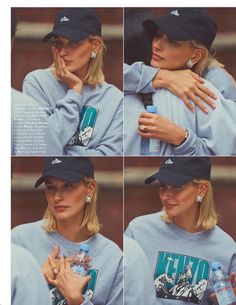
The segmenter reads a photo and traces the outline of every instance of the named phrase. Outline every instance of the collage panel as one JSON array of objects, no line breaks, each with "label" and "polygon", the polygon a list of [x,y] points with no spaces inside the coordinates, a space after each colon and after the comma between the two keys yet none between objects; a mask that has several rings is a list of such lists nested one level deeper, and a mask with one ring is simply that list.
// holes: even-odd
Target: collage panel
[{"label": "collage panel", "polygon": [[123,304],[123,264],[122,260],[123,234],[123,158],[77,157],[62,157],[12,157],[12,282],[12,304],[19,304],[19,300],[23,300],[23,304],[96,304]]},{"label": "collage panel", "polygon": [[236,155],[236,96],[235,35],[236,25],[235,18],[236,8],[199,8],[179,7],[173,9],[160,7],[152,8],[145,8],[124,8],[124,141],[124,154],[129,156],[136,155],[179,155],[216,155],[227,156]]},{"label": "collage panel", "polygon": [[[235,207],[235,195],[236,167],[235,158],[209,157],[169,157],[165,158],[151,157],[126,157],[124,161],[124,227],[125,231],[124,276],[124,299],[130,300],[126,304],[135,304],[140,300],[149,304],[199,304],[217,304],[216,297],[212,292],[217,291],[214,280],[213,263],[217,262],[218,275],[222,272],[218,268],[222,268],[230,277],[232,286],[235,287],[236,232],[235,221],[236,214]],[[236,299],[232,290],[230,292],[230,282],[224,275],[216,282],[222,287],[221,292],[218,288],[219,304],[235,304]],[[219,299],[225,298],[224,302]]]},{"label": "collage panel", "polygon": [[112,155],[123,155],[123,8],[117,8],[28,8],[23,8],[12,8],[12,39],[13,43],[12,60],[12,118],[12,155]]}]

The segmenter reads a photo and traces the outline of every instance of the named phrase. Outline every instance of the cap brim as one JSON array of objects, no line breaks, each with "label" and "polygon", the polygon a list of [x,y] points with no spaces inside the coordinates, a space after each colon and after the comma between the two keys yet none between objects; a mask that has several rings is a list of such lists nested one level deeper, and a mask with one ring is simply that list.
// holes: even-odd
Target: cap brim
[{"label": "cap brim", "polygon": [[168,18],[162,19],[149,19],[144,21],[143,24],[144,27],[152,31],[154,31],[158,28],[164,32],[168,37],[170,40],[177,41],[183,41],[192,40],[191,36],[173,23],[172,21],[168,20]]},{"label": "cap brim", "polygon": [[79,30],[71,29],[63,27],[58,27],[51,32],[46,35],[43,39],[43,42],[47,42],[50,39],[55,36],[61,36],[72,41],[76,41],[77,42],[81,41],[86,38],[89,37],[90,33]]},{"label": "cap brim", "polygon": [[[46,178],[50,177],[54,177],[67,182],[71,183],[78,182],[84,178],[85,178],[85,175],[78,173],[74,174],[74,175],[70,172],[60,170],[56,169],[50,169],[50,172],[47,172],[38,179],[35,183],[34,187],[36,188],[44,182],[45,182]],[[69,179],[68,177],[69,175]]]},{"label": "cap brim", "polygon": [[193,177],[185,175],[182,175],[174,172],[162,170],[147,178],[145,181],[146,184],[149,184],[155,181],[156,180],[167,185],[175,187],[179,187],[189,182],[194,179]]}]

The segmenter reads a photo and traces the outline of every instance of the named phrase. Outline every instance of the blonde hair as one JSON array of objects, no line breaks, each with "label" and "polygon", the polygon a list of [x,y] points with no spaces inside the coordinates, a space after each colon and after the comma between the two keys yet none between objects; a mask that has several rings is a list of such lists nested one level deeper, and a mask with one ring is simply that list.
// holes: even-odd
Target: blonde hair
[{"label": "blonde hair", "polygon": [[[218,220],[218,216],[215,209],[215,206],[213,198],[213,191],[212,186],[210,181],[203,179],[195,179],[192,181],[195,185],[196,184],[206,183],[208,187],[207,191],[204,197],[202,202],[200,203],[200,207],[198,220],[195,228],[200,227],[204,230],[207,230],[212,228],[216,225]],[[173,223],[173,219],[166,214],[165,210],[163,210],[163,214],[161,217],[162,220],[167,223]]]},{"label": "blonde hair", "polygon": [[202,44],[196,41],[192,41],[192,43],[195,48],[199,48],[203,50],[204,51],[204,55],[203,56],[198,63],[197,63],[192,67],[192,71],[199,75],[200,76],[202,76],[205,70],[208,69],[218,67],[224,68],[224,65],[215,59],[215,52],[214,54],[210,54],[209,50]]},{"label": "blonde hair", "polygon": [[[102,37],[101,37],[97,35],[90,35],[88,39],[91,43],[94,40],[98,39],[100,42],[100,48],[96,55],[96,58],[91,58],[89,64],[88,69],[83,81],[84,85],[88,85],[93,87],[97,85],[101,85],[103,84],[105,80],[105,76],[103,70],[103,54],[105,50],[106,52],[106,47]],[[54,62],[50,67],[51,72],[56,79],[59,80],[55,72],[55,67]]]},{"label": "blonde hair", "polygon": [[[98,220],[98,217],[96,212],[97,206],[97,194],[98,190],[96,185],[96,188],[92,198],[91,203],[87,203],[85,204],[83,221],[82,222],[80,227],[81,229],[85,227],[88,234],[91,235],[98,233],[102,226],[101,225]],[[43,228],[44,228],[46,232],[50,233],[58,231],[57,230],[57,226],[56,219],[52,212],[50,210],[48,206],[43,217],[44,220],[45,218],[45,223],[43,224]],[[91,182],[94,182],[95,180],[91,178],[85,178],[81,181],[87,185]]]},{"label": "blonde hair", "polygon": [[103,71],[103,54],[106,49],[106,47],[103,40],[100,36],[90,35],[89,38],[90,41],[98,39],[100,41],[101,45],[99,50],[95,59],[93,59],[91,58],[87,72],[84,79],[84,84],[92,86],[101,85],[104,83],[105,79],[105,77]]}]

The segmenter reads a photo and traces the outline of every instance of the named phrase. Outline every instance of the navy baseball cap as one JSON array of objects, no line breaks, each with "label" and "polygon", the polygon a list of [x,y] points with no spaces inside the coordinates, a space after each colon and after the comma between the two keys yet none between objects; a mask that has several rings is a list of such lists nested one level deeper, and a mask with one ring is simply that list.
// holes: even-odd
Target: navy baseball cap
[{"label": "navy baseball cap", "polygon": [[174,8],[167,13],[164,17],[158,18],[148,19],[143,22],[143,26],[153,32],[158,28],[164,32],[168,37],[170,39],[174,41],[182,41],[195,40],[201,43],[209,50],[215,38],[217,31],[217,26],[214,20],[207,13],[204,9],[200,8]]},{"label": "navy baseball cap", "polygon": [[70,183],[78,182],[79,181],[86,177],[94,178],[94,170],[93,165],[89,158],[85,157],[47,157],[45,161],[44,167],[42,175],[36,182],[34,186],[36,188],[45,181],[46,177],[54,177]]},{"label": "navy baseball cap", "polygon": [[99,18],[93,9],[87,8],[66,8],[60,12],[56,17],[54,25],[53,30],[44,37],[43,40],[45,42],[56,35],[57,36],[61,36],[68,39],[73,41],[78,42],[86,38],[90,35],[97,35],[101,36],[101,22]]},{"label": "navy baseball cap", "polygon": [[169,157],[164,159],[161,164],[159,171],[145,180],[145,184],[150,184],[156,180],[162,183],[175,187],[179,187],[193,180],[194,179],[199,178],[203,179],[210,180],[211,170],[211,163],[210,158],[206,157]]}]

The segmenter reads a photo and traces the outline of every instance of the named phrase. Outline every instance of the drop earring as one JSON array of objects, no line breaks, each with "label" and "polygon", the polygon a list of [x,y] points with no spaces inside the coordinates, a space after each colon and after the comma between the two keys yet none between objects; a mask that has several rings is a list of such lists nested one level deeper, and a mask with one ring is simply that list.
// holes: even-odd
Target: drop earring
[{"label": "drop earring", "polygon": [[188,68],[192,68],[193,67],[193,63],[192,59],[188,59],[186,63],[186,65]]},{"label": "drop earring", "polygon": [[202,203],[203,199],[203,196],[199,195],[197,195],[195,199],[196,202],[198,203]]},{"label": "drop earring", "polygon": [[90,55],[91,59],[96,59],[97,55],[98,54],[94,51],[92,51],[91,53],[91,57]]},{"label": "drop earring", "polygon": [[91,202],[91,197],[90,196],[86,196],[85,201],[86,204],[90,204]]}]

